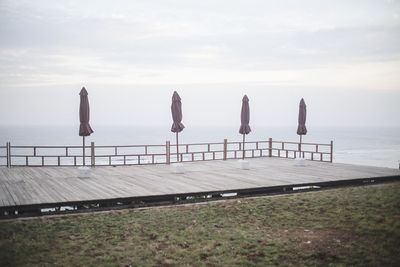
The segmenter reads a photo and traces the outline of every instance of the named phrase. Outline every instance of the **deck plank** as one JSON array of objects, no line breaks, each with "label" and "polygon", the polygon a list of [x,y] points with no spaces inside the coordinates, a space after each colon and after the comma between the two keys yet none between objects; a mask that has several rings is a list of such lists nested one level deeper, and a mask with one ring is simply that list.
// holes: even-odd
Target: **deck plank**
[{"label": "deck plank", "polygon": [[91,169],[91,178],[78,178],[78,169],[74,167],[26,167],[0,168],[0,206],[4,207],[29,204],[54,203],[145,196],[151,196],[171,194],[205,192],[229,190],[308,183],[332,181],[361,178],[369,178],[389,176],[400,176],[400,171],[395,169],[321,162],[306,161],[306,166],[297,166],[295,160],[278,158],[259,158],[250,160],[250,170],[240,170],[237,160],[217,161],[201,161],[184,163],[185,174],[174,174],[170,165],[152,165],[109,167],[96,167]]}]

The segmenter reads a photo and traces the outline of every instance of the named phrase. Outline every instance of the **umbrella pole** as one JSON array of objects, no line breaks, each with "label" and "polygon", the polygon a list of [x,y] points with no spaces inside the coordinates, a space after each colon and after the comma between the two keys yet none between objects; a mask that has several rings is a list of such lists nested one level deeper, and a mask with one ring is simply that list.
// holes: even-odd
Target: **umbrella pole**
[{"label": "umbrella pole", "polygon": [[245,158],[245,134],[243,134],[243,150],[242,157],[244,161]]},{"label": "umbrella pole", "polygon": [[85,166],[85,136],[83,136],[83,166]]},{"label": "umbrella pole", "polygon": [[178,137],[178,132],[176,132],[176,141],[177,155],[177,162],[179,162],[179,152]]},{"label": "umbrella pole", "polygon": [[300,135],[300,140],[299,153],[299,158],[303,157],[301,155],[301,149],[302,139],[302,135]]}]

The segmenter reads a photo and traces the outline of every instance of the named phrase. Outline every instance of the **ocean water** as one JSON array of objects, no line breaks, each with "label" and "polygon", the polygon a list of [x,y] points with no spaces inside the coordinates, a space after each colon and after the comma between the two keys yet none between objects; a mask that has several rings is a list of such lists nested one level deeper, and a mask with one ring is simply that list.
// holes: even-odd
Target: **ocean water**
[{"label": "ocean water", "polygon": [[[328,143],[332,140],[334,144],[334,162],[394,168],[399,168],[400,158],[400,128],[380,127],[313,127],[309,126],[307,135],[303,137],[303,142],[320,143]],[[78,136],[78,125],[73,126],[0,126],[0,145],[10,142],[14,145],[82,145],[82,138]],[[92,141],[99,145],[165,144],[169,139],[173,144],[175,141],[175,135],[169,131],[169,126],[100,126],[92,125],[95,132],[86,139],[88,144]],[[238,133],[238,126],[212,127],[192,127],[188,126],[180,135],[180,143],[221,142],[226,138],[230,141],[241,141],[242,137]],[[267,140],[270,136],[273,140],[286,141],[298,141],[300,137],[296,136],[296,127],[261,127],[253,126],[252,131],[245,139],[249,141]]]}]

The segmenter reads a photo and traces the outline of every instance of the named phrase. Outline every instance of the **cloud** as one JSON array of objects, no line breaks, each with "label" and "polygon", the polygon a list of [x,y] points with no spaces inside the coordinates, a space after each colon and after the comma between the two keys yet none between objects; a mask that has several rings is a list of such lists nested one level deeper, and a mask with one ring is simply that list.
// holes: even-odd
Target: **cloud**
[{"label": "cloud", "polygon": [[[238,1],[229,5],[224,1],[135,1],[96,2],[64,1],[60,2],[48,1],[1,1],[0,6],[0,80],[3,86],[11,86],[73,84],[84,81],[112,84],[164,84],[179,83],[184,84],[207,83],[262,82],[267,84],[296,85],[323,85],[327,82],[354,88],[374,88],[380,81],[384,89],[398,88],[399,84],[392,72],[399,67],[400,47],[400,23],[396,16],[399,12],[399,2],[348,1],[320,4],[320,1],[284,1],[279,3],[267,1]],[[368,72],[368,78],[360,80]]]}]

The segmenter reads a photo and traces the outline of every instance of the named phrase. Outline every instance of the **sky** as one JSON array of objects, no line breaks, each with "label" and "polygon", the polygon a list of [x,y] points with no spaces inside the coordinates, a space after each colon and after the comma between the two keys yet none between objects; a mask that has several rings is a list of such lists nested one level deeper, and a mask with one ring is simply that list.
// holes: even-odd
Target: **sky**
[{"label": "sky", "polygon": [[0,125],[65,125],[78,124],[79,92],[84,85],[89,93],[92,125],[166,125],[171,123],[170,104],[173,91],[179,91],[183,105],[183,121],[186,126],[227,125],[240,124],[241,99],[245,93],[250,98],[251,124],[263,126],[285,126],[296,125],[299,100],[304,96],[308,111],[307,124],[314,126],[400,126],[400,1],[339,1],[268,1],[264,0],[228,1],[211,0],[183,1],[40,1],[0,0]]}]

